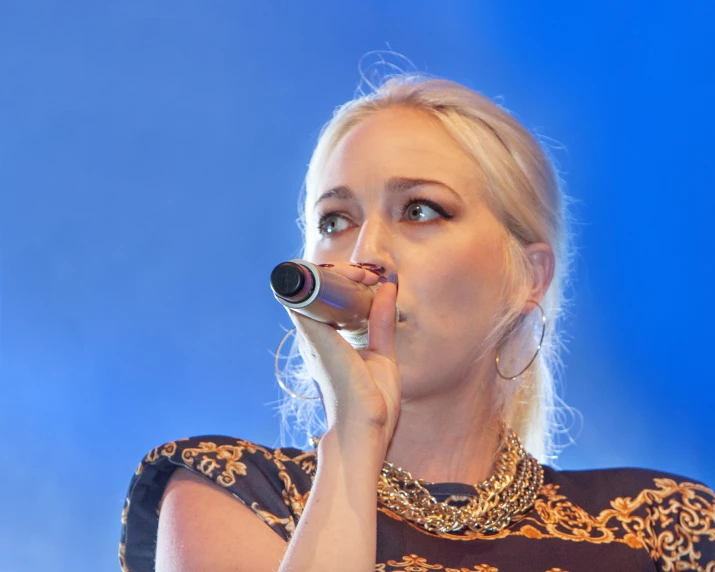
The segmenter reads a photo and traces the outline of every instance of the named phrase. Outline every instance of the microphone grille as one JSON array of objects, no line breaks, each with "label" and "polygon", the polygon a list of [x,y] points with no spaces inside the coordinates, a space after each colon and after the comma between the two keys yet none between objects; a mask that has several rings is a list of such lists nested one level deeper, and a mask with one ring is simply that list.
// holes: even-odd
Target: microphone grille
[{"label": "microphone grille", "polygon": [[276,266],[271,273],[270,282],[272,288],[277,295],[283,298],[288,298],[297,295],[305,287],[305,276],[298,264],[291,262],[285,262]]}]

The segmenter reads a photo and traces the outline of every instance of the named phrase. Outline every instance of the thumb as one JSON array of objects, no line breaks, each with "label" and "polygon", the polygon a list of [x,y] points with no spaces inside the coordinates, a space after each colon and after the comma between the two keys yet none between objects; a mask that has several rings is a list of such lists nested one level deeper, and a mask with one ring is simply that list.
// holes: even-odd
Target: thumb
[{"label": "thumb", "polygon": [[393,272],[385,282],[376,291],[371,308],[368,323],[368,345],[367,350],[374,352],[387,358],[396,363],[397,359],[394,342],[396,323],[396,311],[398,284],[397,279],[397,274]]}]

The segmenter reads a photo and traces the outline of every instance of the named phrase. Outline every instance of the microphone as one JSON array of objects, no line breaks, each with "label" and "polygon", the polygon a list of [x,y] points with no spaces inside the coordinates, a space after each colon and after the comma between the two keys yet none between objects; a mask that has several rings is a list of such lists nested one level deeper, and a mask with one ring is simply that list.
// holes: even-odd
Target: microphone
[{"label": "microphone", "polygon": [[[275,297],[281,304],[317,321],[326,323],[337,329],[338,333],[355,348],[365,348],[368,343],[368,317],[375,293],[382,283],[370,286],[349,279],[336,272],[323,268],[303,259],[294,259],[278,264],[273,270],[270,277],[270,284]],[[396,321],[399,321],[399,308],[396,307]]]}]

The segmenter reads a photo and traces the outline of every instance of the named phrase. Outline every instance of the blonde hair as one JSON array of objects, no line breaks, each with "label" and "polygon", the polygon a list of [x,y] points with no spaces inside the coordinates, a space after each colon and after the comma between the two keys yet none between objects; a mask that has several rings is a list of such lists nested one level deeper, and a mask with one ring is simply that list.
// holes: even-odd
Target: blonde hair
[{"label": "blonde hair", "polygon": [[[516,431],[527,450],[544,463],[554,459],[557,448],[553,438],[558,429],[558,397],[555,387],[556,373],[561,367],[559,355],[561,344],[557,324],[563,316],[566,303],[564,293],[572,260],[570,222],[566,197],[550,154],[511,114],[485,96],[456,82],[415,73],[399,73],[387,77],[369,93],[360,95],[336,109],[331,120],[323,127],[309,165],[301,198],[299,225],[305,238],[305,203],[337,144],[355,126],[377,111],[397,106],[420,110],[438,121],[474,160],[486,176],[488,183],[484,198],[501,224],[508,303],[482,347],[493,348],[506,339],[522,320],[521,312],[527,297],[528,285],[532,284],[532,267],[524,251],[527,245],[538,242],[548,243],[554,252],[555,270],[551,284],[540,302],[547,320],[546,332],[538,356],[526,372],[513,381],[500,380],[502,390],[498,405],[500,416]],[[298,400],[286,395],[279,406],[281,418],[281,443],[285,445],[289,436],[296,445],[294,431],[301,431],[307,446],[307,438],[321,433],[326,429],[319,401]],[[283,377],[299,395],[317,395],[315,384],[299,356],[298,343],[294,340]],[[532,356],[535,348],[533,342],[517,362],[525,365]],[[293,366],[293,358],[300,362]]]}]

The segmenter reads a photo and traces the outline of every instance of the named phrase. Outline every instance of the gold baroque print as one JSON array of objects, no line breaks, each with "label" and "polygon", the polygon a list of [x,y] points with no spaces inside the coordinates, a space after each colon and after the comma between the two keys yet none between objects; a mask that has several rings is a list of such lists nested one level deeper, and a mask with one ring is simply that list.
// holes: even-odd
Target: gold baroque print
[{"label": "gold baroque print", "polygon": [[[316,466],[316,457],[314,451],[305,452],[295,457],[286,456],[280,448],[274,450],[273,460],[275,464],[279,469],[278,475],[283,483],[282,495],[285,503],[296,517],[296,523],[301,516],[305,507],[310,494],[310,488],[304,493],[300,493],[298,489],[293,482],[283,463],[287,462],[291,462],[299,465],[304,472],[314,481]],[[294,528],[287,531],[292,535]]]},{"label": "gold baroque print", "polygon": [[121,515],[121,525],[124,526],[127,524],[127,520],[130,504],[130,499],[128,496],[125,500],[124,506]]},{"label": "gold baroque print", "polygon": [[292,513],[296,515],[296,521],[300,518],[306,505],[310,493],[310,489],[304,493],[300,493],[285,469],[279,471],[279,477],[282,481],[284,485],[282,492],[284,503],[290,508]]},{"label": "gold baroque print", "polygon": [[[454,568],[448,567],[438,564],[429,564],[426,559],[421,557],[416,554],[404,555],[401,561],[390,560],[386,563],[378,563],[375,568],[376,572],[428,572],[432,570],[439,570],[445,572],[499,572],[499,568],[486,564],[475,565],[471,568]],[[568,570],[559,568],[552,568],[544,572],[569,572]]]},{"label": "gold baroque print", "polygon": [[[715,560],[700,562],[702,554],[694,545],[701,539],[715,542],[715,503],[712,491],[704,486],[691,483],[683,483],[679,485],[671,479],[661,478],[654,481],[661,491],[643,491],[641,495],[645,493],[652,497],[652,501],[657,502],[649,512],[647,525],[649,531],[660,531],[646,537],[646,543],[653,558],[660,558],[663,572],[670,572],[676,570],[693,570],[699,572],[715,572]],[[677,490],[678,496],[669,494],[673,490]]]},{"label": "gold baroque print", "polygon": [[187,448],[182,451],[181,457],[185,464],[212,478],[215,471],[221,471],[215,480],[218,484],[227,488],[236,483],[236,477],[247,475],[247,466],[240,461],[245,449],[252,453],[256,451],[255,446],[249,446],[248,442],[243,445],[218,445],[213,442],[199,442],[199,447]]},{"label": "gold baroque print", "polygon": [[312,480],[314,480],[317,467],[317,460],[315,451],[308,451],[293,457],[289,457],[283,453],[282,449],[279,448],[274,450],[273,458],[280,463],[291,462],[300,466],[303,472],[307,474]]},{"label": "gold baroque print", "polygon": [[526,526],[517,532],[532,538],[556,538],[573,541],[585,541],[593,543],[623,543],[634,549],[646,549],[653,560],[660,561],[663,572],[678,570],[709,571],[715,570],[715,561],[699,564],[702,555],[694,545],[703,537],[715,542],[715,508],[712,491],[703,485],[688,482],[678,483],[672,479],[657,478],[653,480],[657,489],[644,489],[635,498],[619,497],[611,501],[611,507],[594,516],[568,501],[557,492],[558,487],[552,485],[546,492],[547,500],[535,507],[542,520],[545,533],[539,530],[539,523],[532,518],[533,527]]},{"label": "gold baroque print", "polygon": [[130,571],[126,563],[126,544],[122,541],[119,546],[118,556],[119,556],[120,565],[122,572],[130,572]]},{"label": "gold baroque print", "polygon": [[145,466],[156,463],[161,457],[171,457],[175,454],[177,447],[177,443],[188,439],[181,439],[176,441],[170,442],[155,448],[146,455],[135,471],[135,476],[139,476],[143,471]]},{"label": "gold baroque print", "polygon": [[602,511],[597,515],[592,515],[560,494],[558,485],[548,484],[542,487],[533,509],[515,525],[498,533],[486,535],[470,531],[461,534],[445,533],[430,533],[382,507],[377,508],[391,518],[402,521],[423,533],[456,540],[471,540],[475,539],[494,540],[511,536],[522,536],[533,539],[555,538],[568,541],[602,544],[621,543],[631,548],[648,550],[652,559],[661,561],[664,572],[679,570],[692,570],[700,572],[715,572],[715,560],[702,564],[698,562],[702,555],[694,545],[701,539],[715,541],[715,498],[712,490],[703,485],[687,482],[678,483],[672,479],[655,478],[655,489],[643,489],[635,498],[619,497],[611,501],[610,508]]},{"label": "gold baroque print", "polygon": [[305,461],[310,461],[315,465],[316,456],[315,451],[309,451],[303,452],[295,457],[291,457],[286,455],[281,448],[276,448],[273,453],[273,457],[277,460],[283,462],[293,462],[297,464],[301,464]]},{"label": "gold baroque print", "polygon": [[267,524],[272,527],[279,525],[284,526],[286,531],[292,536],[295,529],[295,525],[293,519],[289,518],[280,518],[268,511],[262,510],[257,502],[253,502],[251,505],[251,509]]},{"label": "gold baroque print", "polygon": [[375,568],[376,572],[427,572],[431,570],[438,570],[446,572],[499,572],[497,568],[485,564],[477,565],[471,568],[454,568],[446,567],[440,564],[429,564],[426,559],[415,554],[404,555],[401,561],[397,561],[393,559],[389,560],[385,563],[378,563]]},{"label": "gold baroque print", "polygon": [[[221,486],[228,488],[234,485],[239,477],[247,475],[248,468],[241,460],[245,452],[253,454],[259,452],[277,468],[278,476],[283,483],[282,494],[284,504],[289,507],[296,520],[302,515],[310,491],[299,493],[283,462],[295,462],[301,465],[315,461],[315,452],[306,452],[294,458],[285,455],[280,449],[270,450],[245,440],[236,439],[234,444],[219,445],[211,441],[200,441],[196,447],[187,447],[181,450],[181,461],[187,466],[205,475]],[[136,474],[140,474],[147,464],[155,463],[162,457],[175,457],[179,449],[177,444],[188,439],[182,439],[156,448],[146,456]],[[291,535],[295,528],[295,522],[291,521],[289,526],[283,520],[257,507],[252,507],[256,512],[260,511],[268,524],[279,522],[286,525],[286,531]]]}]

